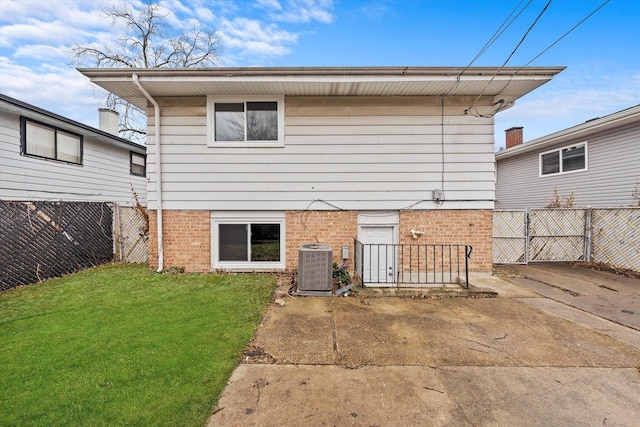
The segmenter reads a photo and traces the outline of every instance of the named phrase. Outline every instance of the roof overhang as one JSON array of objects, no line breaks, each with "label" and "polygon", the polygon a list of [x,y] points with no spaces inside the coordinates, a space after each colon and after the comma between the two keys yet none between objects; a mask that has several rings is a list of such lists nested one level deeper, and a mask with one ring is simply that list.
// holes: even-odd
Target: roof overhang
[{"label": "roof overhang", "polygon": [[590,120],[586,122],[522,144],[500,151],[496,153],[496,160],[500,160],[537,150],[541,150],[552,145],[572,142],[578,139],[585,140],[597,133],[626,126],[635,123],[640,123],[640,105],[637,105],[606,116]]},{"label": "roof overhang", "polygon": [[53,126],[94,139],[104,144],[123,147],[142,154],[146,153],[146,147],[142,145],[76,121],[32,105],[8,96],[0,94],[0,110],[21,116],[46,124]]},{"label": "roof overhang", "polygon": [[97,85],[142,109],[146,109],[146,99],[133,82],[133,73],[137,75],[145,90],[153,97],[167,97],[215,95],[353,96],[478,96],[493,97],[495,102],[502,100],[506,104],[514,101],[549,81],[566,67],[527,67],[523,68],[475,67],[471,68],[457,67],[344,67],[252,68],[157,68],[131,69],[83,68],[78,70]]}]

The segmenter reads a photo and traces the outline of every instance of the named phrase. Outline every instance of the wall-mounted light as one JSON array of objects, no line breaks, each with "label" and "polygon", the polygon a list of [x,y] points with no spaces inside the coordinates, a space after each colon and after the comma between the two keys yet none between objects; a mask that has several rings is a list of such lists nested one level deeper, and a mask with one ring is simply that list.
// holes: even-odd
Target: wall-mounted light
[{"label": "wall-mounted light", "polygon": [[415,239],[419,236],[421,236],[425,235],[425,233],[424,231],[420,231],[412,229],[409,232],[412,238]]}]

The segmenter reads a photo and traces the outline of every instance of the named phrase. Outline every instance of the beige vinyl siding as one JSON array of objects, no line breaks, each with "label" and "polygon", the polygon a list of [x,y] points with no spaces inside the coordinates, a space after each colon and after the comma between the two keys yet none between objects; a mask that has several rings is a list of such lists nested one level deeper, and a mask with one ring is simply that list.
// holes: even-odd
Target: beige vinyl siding
[{"label": "beige vinyl siding", "polygon": [[[496,209],[519,209],[527,207],[545,207],[556,188],[559,195],[566,197],[573,192],[575,197],[575,206],[628,206],[635,203],[632,194],[636,185],[640,188],[640,124],[634,124],[612,131],[602,132],[589,137],[547,147],[543,149],[498,161],[497,166],[497,181],[496,188],[497,200]],[[588,159],[587,170],[557,175],[539,176],[539,153],[545,151],[580,143],[587,141]]]},{"label": "beige vinyl siding", "polygon": [[146,201],[146,178],[130,175],[130,150],[100,143],[87,136],[83,137],[83,165],[77,165],[20,155],[20,124],[18,115],[1,114],[0,119],[0,200],[49,200],[80,201],[110,201],[131,204],[135,203],[130,189],[132,183],[142,203]]},{"label": "beige vinyl siding", "polygon": [[[442,136],[440,97],[286,97],[285,102],[285,147],[207,147],[206,96],[190,98],[160,98],[162,135],[163,205],[165,209],[244,210],[293,210],[311,207],[315,209],[335,209],[318,199],[348,210],[399,210],[415,204],[415,208],[430,209],[438,207],[431,199],[433,188],[443,188],[447,200],[439,209],[493,209],[494,188],[493,120],[464,115],[467,98],[455,99],[456,105],[445,104],[445,113],[457,115],[444,117],[444,145]],[[148,160],[150,207],[154,207],[155,188],[155,148],[153,144],[154,120],[150,109]],[[441,182],[444,146],[444,188]]]}]

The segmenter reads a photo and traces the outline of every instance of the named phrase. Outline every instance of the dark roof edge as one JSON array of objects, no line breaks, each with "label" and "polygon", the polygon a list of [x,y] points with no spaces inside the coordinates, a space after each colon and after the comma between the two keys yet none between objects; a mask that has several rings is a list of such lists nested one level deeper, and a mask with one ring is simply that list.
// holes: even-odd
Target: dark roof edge
[{"label": "dark roof edge", "polygon": [[136,148],[140,148],[146,150],[146,146],[134,142],[93,127],[79,122],[33,105],[8,96],[0,93],[0,101],[4,101],[14,105],[20,108],[44,115],[52,119],[74,126],[101,136],[110,138],[116,141]]},{"label": "dark roof edge", "polygon": [[632,106],[601,117],[591,119],[579,124],[523,143],[497,152],[495,154],[496,159],[503,159],[533,151],[558,142],[584,135],[590,135],[601,130],[604,127],[627,123],[640,121],[640,104]]}]

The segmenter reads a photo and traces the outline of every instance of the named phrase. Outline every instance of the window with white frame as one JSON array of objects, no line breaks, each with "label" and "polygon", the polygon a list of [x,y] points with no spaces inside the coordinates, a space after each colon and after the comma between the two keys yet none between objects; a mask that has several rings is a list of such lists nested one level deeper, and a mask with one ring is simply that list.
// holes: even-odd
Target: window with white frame
[{"label": "window with white frame", "polygon": [[130,175],[141,176],[143,177],[146,176],[146,156],[144,155],[133,152],[130,152]]},{"label": "window with white frame", "polygon": [[208,129],[209,145],[216,146],[284,146],[284,100],[283,96],[275,97],[252,97],[248,98],[230,97],[219,98],[210,95],[207,99]]},{"label": "window with white frame", "polygon": [[271,213],[237,213],[233,215],[212,215],[212,252],[214,268],[243,268],[262,269],[285,268],[284,215]]},{"label": "window with white frame", "polygon": [[69,163],[78,164],[82,164],[82,148],[83,136],[49,125],[22,117],[21,118],[21,154]]},{"label": "window with white frame", "polygon": [[587,169],[587,142],[572,145],[549,151],[540,154],[540,176],[543,176],[573,172]]}]

